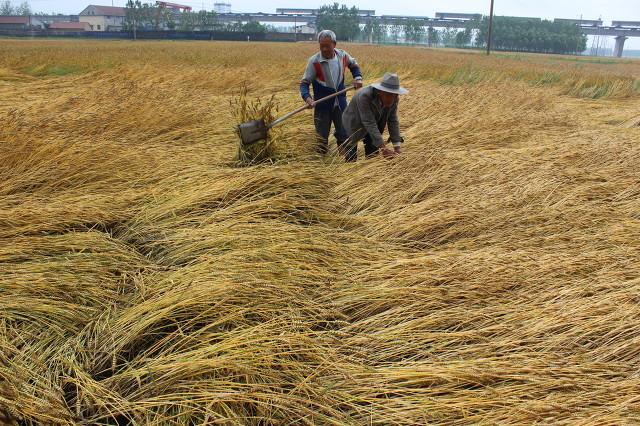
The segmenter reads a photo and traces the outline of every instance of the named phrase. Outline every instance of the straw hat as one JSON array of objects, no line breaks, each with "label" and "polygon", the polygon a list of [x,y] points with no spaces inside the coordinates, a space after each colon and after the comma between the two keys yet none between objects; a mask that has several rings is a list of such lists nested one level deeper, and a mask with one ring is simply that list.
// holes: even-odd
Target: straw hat
[{"label": "straw hat", "polygon": [[382,79],[379,83],[373,83],[372,86],[377,89],[386,92],[401,95],[407,94],[410,91],[400,86],[399,78],[397,74],[393,73],[385,73]]}]

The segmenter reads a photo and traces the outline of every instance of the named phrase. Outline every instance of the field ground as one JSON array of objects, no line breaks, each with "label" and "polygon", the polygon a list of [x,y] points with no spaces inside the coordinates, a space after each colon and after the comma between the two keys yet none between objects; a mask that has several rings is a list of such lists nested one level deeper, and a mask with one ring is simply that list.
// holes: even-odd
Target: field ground
[{"label": "field ground", "polygon": [[392,161],[376,159],[346,165],[336,155],[321,160],[310,152],[313,135],[311,113],[302,113],[275,132],[276,162],[239,168],[233,161],[237,146],[231,104],[245,84],[250,98],[274,96],[281,114],[300,105],[297,84],[315,45],[182,42],[102,42],[2,40],[0,50],[0,424],[378,424],[636,424],[640,418],[640,61],[511,54],[488,57],[476,53],[357,45],[345,46],[361,63],[368,84],[394,70],[412,92],[400,101],[401,126],[406,142],[403,156]]}]

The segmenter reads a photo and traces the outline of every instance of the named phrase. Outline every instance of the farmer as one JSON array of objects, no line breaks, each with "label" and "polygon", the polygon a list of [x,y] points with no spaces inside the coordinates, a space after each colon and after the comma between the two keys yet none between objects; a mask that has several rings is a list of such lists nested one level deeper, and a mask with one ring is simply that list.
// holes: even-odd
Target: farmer
[{"label": "farmer", "polygon": [[[343,50],[336,48],[336,36],[334,32],[329,30],[323,30],[318,35],[318,39],[320,51],[309,58],[305,72],[300,84],[300,93],[303,99],[311,108],[315,106],[314,117],[317,145],[317,151],[322,154],[326,154],[328,150],[328,139],[332,122],[334,126],[334,132],[339,149],[347,138],[342,123],[342,113],[347,106],[346,93],[335,98],[315,105],[315,101],[332,94],[345,88],[345,72],[348,67],[353,77],[356,89],[362,87],[362,75],[356,60]],[[313,99],[310,94],[309,85],[313,85]]]},{"label": "farmer", "polygon": [[[361,90],[354,95],[344,113],[342,119],[348,139],[345,145],[346,150],[345,155],[347,161],[357,161],[357,141],[364,140],[365,154],[369,158],[379,153],[386,158],[391,158],[400,153],[403,140],[400,133],[397,111],[400,96],[409,92],[400,85],[399,77],[395,74],[386,73],[379,83],[375,83]],[[387,125],[393,150],[386,148],[382,134]]]}]

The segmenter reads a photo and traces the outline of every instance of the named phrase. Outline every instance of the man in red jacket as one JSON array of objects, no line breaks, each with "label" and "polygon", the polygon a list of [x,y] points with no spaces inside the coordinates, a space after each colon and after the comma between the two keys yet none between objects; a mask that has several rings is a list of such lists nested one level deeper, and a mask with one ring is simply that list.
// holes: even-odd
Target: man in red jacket
[{"label": "man in red jacket", "polygon": [[[315,101],[344,89],[345,85],[345,70],[349,69],[354,79],[354,86],[358,88],[362,87],[362,75],[357,61],[342,49],[336,49],[337,42],[335,32],[325,29],[318,34],[318,39],[320,51],[309,58],[305,72],[300,85],[300,93],[304,101],[311,107],[315,106],[314,119],[317,136],[317,149],[319,153],[325,154],[328,150],[328,139],[332,122],[334,126],[334,132],[339,149],[347,138],[342,122],[342,114],[347,105],[346,94],[339,95],[335,98],[315,105]],[[310,85],[313,85],[313,98],[310,93]]]}]

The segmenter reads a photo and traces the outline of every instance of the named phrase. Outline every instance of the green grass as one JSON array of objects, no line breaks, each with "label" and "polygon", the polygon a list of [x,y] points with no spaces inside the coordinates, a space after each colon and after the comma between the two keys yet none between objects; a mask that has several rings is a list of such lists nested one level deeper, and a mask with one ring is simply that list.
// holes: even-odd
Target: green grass
[{"label": "green grass", "polygon": [[587,58],[579,57],[571,57],[561,56],[555,59],[561,61],[568,61],[582,63],[604,64],[606,65],[621,64],[625,64],[623,63],[630,64],[634,62],[628,60],[617,59],[609,58],[601,58],[585,57]]},{"label": "green grass", "polygon": [[547,72],[542,73],[539,78],[537,82],[538,84],[543,85],[552,85],[559,84],[562,80],[562,78],[560,74],[555,72],[545,71]]},{"label": "green grass", "polygon": [[449,85],[455,85],[476,84],[480,82],[488,79],[487,73],[484,71],[478,69],[474,69],[470,67],[463,67],[465,68],[455,69],[450,73],[439,79],[441,83]]},{"label": "green grass", "polygon": [[36,65],[25,68],[24,72],[32,76],[39,77],[55,76],[59,77],[71,74],[78,72],[78,69],[71,67],[62,66],[58,65]]}]

